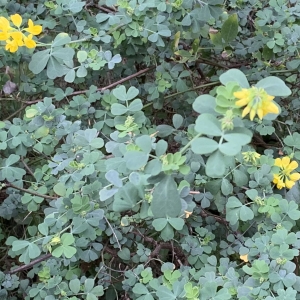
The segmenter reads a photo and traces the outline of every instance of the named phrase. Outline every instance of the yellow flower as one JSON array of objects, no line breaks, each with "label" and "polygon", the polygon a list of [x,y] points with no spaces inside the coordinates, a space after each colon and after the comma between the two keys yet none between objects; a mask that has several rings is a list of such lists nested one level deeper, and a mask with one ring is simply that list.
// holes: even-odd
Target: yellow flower
[{"label": "yellow flower", "polygon": [[[0,41],[6,41],[5,49],[11,52],[15,52],[19,49],[17,48],[25,45],[26,47],[31,49],[36,47],[36,43],[33,39],[33,35],[39,35],[42,31],[42,26],[38,25],[34,25],[33,21],[30,18],[28,21],[28,27],[23,29],[21,27],[23,21],[22,17],[18,14],[14,14],[8,19],[4,17],[0,17]],[[27,36],[22,32],[25,31],[29,33]],[[11,28],[11,23],[15,26]]]},{"label": "yellow flower", "polygon": [[248,262],[248,254],[244,254],[246,255],[240,255],[240,259],[244,261],[244,262]]},{"label": "yellow flower", "polygon": [[33,35],[37,35],[41,33],[42,31],[42,26],[40,25],[34,25],[33,21],[30,18],[28,21],[28,28],[23,29]]},{"label": "yellow flower", "polygon": [[294,185],[296,181],[300,179],[300,174],[298,173],[290,173],[293,171],[298,167],[298,163],[295,161],[290,161],[290,157],[286,156],[281,159],[279,158],[275,159],[275,163],[274,165],[280,168],[280,170],[278,174],[274,174],[273,181],[277,186],[278,189],[282,189],[284,187],[291,189]]},{"label": "yellow flower", "polygon": [[6,44],[5,48],[6,50],[11,52],[12,53],[16,52],[18,49],[18,45],[16,41],[14,40],[6,40]]},{"label": "yellow flower", "polygon": [[8,39],[9,37],[9,33],[7,32],[11,29],[9,21],[5,18],[4,17],[0,17],[0,41],[4,41]]},{"label": "yellow flower", "polygon": [[15,31],[10,33],[10,37],[16,42],[18,46],[22,46],[24,45],[23,40],[23,36],[22,32],[18,31]]},{"label": "yellow flower", "polygon": [[31,34],[29,35],[27,36],[29,37],[25,37],[24,35],[24,43],[27,48],[34,48],[36,47],[36,43],[33,39],[32,41],[33,35]]},{"label": "yellow flower", "polygon": [[240,91],[234,93],[234,96],[239,99],[235,104],[239,107],[245,107],[242,113],[242,117],[244,117],[250,113],[250,120],[253,120],[256,114],[261,120],[266,114],[271,113],[278,114],[279,112],[278,107],[273,100],[274,96],[269,96],[263,88],[252,87],[248,89],[243,89]]},{"label": "yellow flower", "polygon": [[9,31],[7,30],[11,29],[9,21],[4,17],[0,17],[0,30],[3,31]]},{"label": "yellow flower", "polygon": [[21,26],[22,22],[22,17],[18,14],[13,14],[15,15],[11,15],[10,18],[12,22],[15,26],[19,28]]}]

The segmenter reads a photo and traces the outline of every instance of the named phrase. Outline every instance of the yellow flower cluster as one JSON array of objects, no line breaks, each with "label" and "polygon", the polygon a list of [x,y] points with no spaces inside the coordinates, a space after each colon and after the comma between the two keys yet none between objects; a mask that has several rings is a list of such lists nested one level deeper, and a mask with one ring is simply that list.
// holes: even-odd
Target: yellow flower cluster
[{"label": "yellow flower cluster", "polygon": [[287,155],[286,157],[280,158],[275,159],[275,163],[274,165],[280,168],[279,172],[278,174],[274,174],[273,181],[277,186],[278,189],[282,189],[284,187],[291,189],[294,185],[296,181],[300,179],[300,174],[295,172],[291,174],[291,172],[295,170],[298,166],[298,163],[295,161],[290,161],[290,159]]},{"label": "yellow flower cluster", "polygon": [[252,87],[248,89],[243,89],[240,91],[234,93],[234,96],[238,99],[235,104],[239,107],[245,107],[242,113],[242,117],[244,117],[250,113],[250,120],[253,120],[256,114],[262,121],[263,117],[269,113],[279,114],[279,109],[273,100],[274,96],[269,96],[263,88]]},{"label": "yellow flower cluster", "polygon": [[[16,52],[20,46],[24,46],[28,48],[36,48],[36,43],[33,39],[33,36],[38,35],[42,32],[42,25],[35,25],[31,19],[28,20],[28,27],[21,29],[20,27],[23,21],[21,16],[18,14],[14,14],[8,19],[4,17],[0,17],[0,41],[5,41],[6,44],[5,47],[6,50],[12,52]],[[22,32],[30,33],[26,35]]]},{"label": "yellow flower cluster", "polygon": [[242,155],[245,162],[252,163],[254,165],[256,165],[261,155],[258,153],[254,151],[248,151],[246,152],[242,152]]}]

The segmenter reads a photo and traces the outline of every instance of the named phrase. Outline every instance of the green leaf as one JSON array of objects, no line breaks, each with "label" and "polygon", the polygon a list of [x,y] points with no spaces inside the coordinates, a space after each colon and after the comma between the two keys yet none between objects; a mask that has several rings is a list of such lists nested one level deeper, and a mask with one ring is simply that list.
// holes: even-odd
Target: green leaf
[{"label": "green leaf", "polygon": [[252,209],[245,205],[243,205],[240,209],[240,220],[245,221],[252,220],[254,218],[254,214],[252,210]]},{"label": "green leaf", "polygon": [[121,85],[113,90],[113,95],[118,99],[121,101],[128,101],[133,99],[139,94],[139,90],[136,88],[132,86],[129,88],[127,92],[126,93],[126,89],[124,85]]},{"label": "green leaf", "polygon": [[195,100],[193,104],[193,109],[200,114],[208,113],[209,114],[215,115],[217,114],[215,110],[216,104],[216,99],[210,95],[199,95]]},{"label": "green leaf", "polygon": [[182,230],[184,225],[184,220],[181,218],[169,218],[168,221],[171,226],[176,230]]},{"label": "green leaf", "polygon": [[143,104],[141,100],[140,99],[136,99],[132,101],[128,107],[128,111],[133,112],[141,111],[143,107]]},{"label": "green leaf", "polygon": [[76,74],[74,69],[70,69],[66,74],[64,78],[65,81],[69,83],[70,83],[74,82],[75,78],[75,76]]},{"label": "green leaf", "polygon": [[80,66],[76,72],[76,76],[80,78],[86,77],[88,73],[87,74],[87,70],[84,66]]},{"label": "green leaf", "polygon": [[230,144],[236,145],[240,145],[242,146],[247,144],[251,142],[252,136],[252,132],[249,130],[245,128],[239,127],[237,127],[230,131],[227,131],[223,136],[226,141],[230,142]]},{"label": "green leaf", "polygon": [[260,80],[255,86],[258,87],[263,88],[269,95],[276,96],[288,96],[291,94],[291,90],[288,88],[284,82],[284,81],[277,77],[273,76],[270,76]]},{"label": "green leaf", "polygon": [[192,151],[197,154],[208,154],[213,152],[218,149],[219,145],[217,142],[212,139],[211,139],[204,137],[199,137],[201,138],[197,138],[192,141],[191,146]]},{"label": "green leaf", "polygon": [[10,156],[6,159],[5,164],[5,166],[10,166],[14,164],[20,160],[20,156],[14,154],[10,154]]},{"label": "green leaf", "polygon": [[111,183],[115,186],[117,187],[121,187],[123,186],[123,182],[122,181],[119,177],[119,173],[117,171],[113,170],[110,170],[105,174],[105,178]]},{"label": "green leaf", "polygon": [[84,283],[84,292],[91,292],[93,288],[95,283],[94,281],[95,280],[91,278],[87,278]]},{"label": "green leaf", "polygon": [[86,296],[86,300],[98,300],[98,297],[96,296],[92,293],[87,293]]},{"label": "green leaf", "polygon": [[143,151],[147,153],[150,153],[152,149],[152,140],[150,136],[148,135],[144,135],[137,138],[136,138],[135,142],[138,147]]},{"label": "green leaf", "polygon": [[156,143],[155,152],[156,156],[159,157],[162,155],[164,155],[166,152],[168,147],[168,143],[162,139],[160,140]]},{"label": "green leaf", "polygon": [[175,295],[174,294],[170,289],[163,285],[160,285],[156,292],[156,294],[158,298],[158,299],[163,300],[173,300],[177,299],[177,296]]},{"label": "green leaf", "polygon": [[123,247],[122,249],[118,251],[118,255],[121,259],[126,260],[130,260],[130,251],[127,247]]},{"label": "green leaf", "polygon": [[73,59],[73,57],[75,53],[74,49],[65,47],[60,47],[58,48],[54,48],[51,53],[51,56],[54,56],[56,58],[68,61]]},{"label": "green leaf", "polygon": [[124,158],[126,162],[126,167],[130,170],[137,170],[143,167],[147,164],[149,156],[149,155],[150,154],[139,151],[129,151],[125,153]]},{"label": "green leaf", "polygon": [[81,63],[85,61],[87,59],[88,53],[85,51],[80,50],[80,51],[77,52],[77,58],[79,63]]},{"label": "green leaf", "polygon": [[64,233],[61,237],[61,243],[64,245],[70,245],[74,243],[75,239],[71,233]]},{"label": "green leaf", "polygon": [[210,114],[205,113],[198,116],[198,117],[196,121],[195,130],[200,133],[208,135],[219,136],[221,136],[223,132],[222,132],[221,128],[221,124],[219,120],[214,116]]},{"label": "green leaf", "polygon": [[28,253],[30,258],[32,259],[36,258],[41,254],[41,250],[40,249],[36,244],[32,243],[31,242],[28,246]]},{"label": "green leaf", "polygon": [[46,236],[48,235],[48,230],[49,232],[48,227],[48,225],[44,223],[40,223],[38,226],[38,228],[39,232]]},{"label": "green leaf", "polygon": [[116,116],[122,115],[128,112],[128,108],[125,106],[121,104],[117,103],[113,103],[111,107],[111,113]]},{"label": "green leaf", "polygon": [[[237,169],[236,168],[233,172],[233,181],[237,186],[241,187],[247,184],[248,182],[248,178],[246,174],[241,171]],[[247,194],[247,191],[246,192]]]},{"label": "green leaf", "polygon": [[152,224],[156,231],[162,231],[168,223],[168,219],[164,218],[158,218],[154,220],[153,219]]},{"label": "green leaf", "polygon": [[184,120],[182,116],[178,114],[174,114],[172,119],[174,128],[177,129],[182,126],[183,122],[183,120]]},{"label": "green leaf", "polygon": [[118,192],[118,189],[117,188],[105,189],[107,188],[100,190],[99,194],[100,198],[100,201],[104,201],[110,198]]},{"label": "green leaf", "polygon": [[174,131],[175,130],[172,126],[168,125],[158,125],[156,128],[156,129],[158,132],[158,136],[161,137],[165,137],[171,135]]},{"label": "green leaf", "polygon": [[46,137],[49,133],[49,128],[45,127],[46,126],[42,126],[38,128],[35,133],[35,138],[40,139],[38,138]]},{"label": "green leaf", "polygon": [[223,176],[225,172],[226,168],[225,161],[224,163],[224,158],[223,154],[219,151],[215,151],[214,153],[210,155],[206,163],[205,171],[207,175],[208,176],[214,178],[219,178]]},{"label": "green leaf", "polygon": [[137,187],[135,186],[130,182],[127,183],[127,184],[118,190],[114,197],[113,208],[114,212],[121,212],[132,209],[140,199]]},{"label": "green leaf", "polygon": [[81,284],[79,279],[75,278],[76,279],[72,279],[69,283],[70,290],[75,294],[78,294],[80,290]]},{"label": "green leaf", "polygon": [[219,78],[220,82],[224,85],[225,85],[229,82],[237,82],[240,86],[242,88],[249,88],[250,86],[248,82],[247,78],[244,74],[244,73],[237,69],[231,69],[223,73]]},{"label": "green leaf", "polygon": [[223,194],[223,195],[227,196],[233,192],[233,187],[231,183],[230,183],[228,179],[224,178],[223,178],[221,186],[221,190]]},{"label": "green leaf", "polygon": [[163,240],[166,241],[172,240],[174,237],[174,230],[172,226],[168,223],[165,228],[161,231],[161,235],[160,235]]},{"label": "green leaf", "polygon": [[149,292],[147,288],[146,288],[144,284],[138,283],[136,283],[133,288],[132,291],[136,294],[142,295],[150,293]]},{"label": "green leaf", "polygon": [[298,132],[295,132],[291,135],[289,135],[283,140],[286,145],[292,147],[296,147],[294,148],[300,149],[300,134]]},{"label": "green leaf", "polygon": [[29,108],[31,109],[26,110],[26,116],[27,118],[31,118],[35,117],[38,113],[38,110],[34,108]]},{"label": "green leaf", "polygon": [[238,17],[236,13],[230,15],[227,20],[223,23],[221,30],[221,36],[223,41],[227,44],[233,41],[236,37],[238,33],[238,25],[239,27],[238,21]]},{"label": "green leaf", "polygon": [[238,220],[246,221],[251,220],[254,218],[254,214],[252,210],[248,207],[247,206],[242,204],[239,199],[233,196],[231,197],[229,197],[229,198],[226,205],[226,220],[230,222],[231,226],[232,225],[236,224]]},{"label": "green leaf", "polygon": [[171,176],[166,176],[157,184],[154,190],[153,194],[153,198],[151,204],[151,209],[154,216],[156,218],[177,217],[181,210],[181,202],[179,194],[177,188],[177,186],[174,180]]},{"label": "green leaf", "polygon": [[104,140],[101,138],[95,138],[89,142],[89,144],[92,148],[97,149],[99,149],[103,147],[104,145]]},{"label": "green leaf", "polygon": [[44,70],[49,60],[50,56],[50,49],[46,49],[46,50],[39,51],[33,54],[31,58],[31,60],[29,64],[29,68],[34,74],[38,74]]},{"label": "green leaf", "polygon": [[60,77],[64,75],[68,72],[69,69],[68,69],[54,57],[50,57],[47,66],[47,75],[50,79],[54,79],[58,77]]},{"label": "green leaf", "polygon": [[66,188],[64,184],[60,182],[56,184],[53,188],[54,192],[58,195],[61,196],[65,196],[66,192]]},{"label": "green leaf", "polygon": [[12,251],[19,251],[25,248],[27,248],[30,243],[30,242],[23,240],[16,240],[18,241],[14,241],[12,244]]},{"label": "green leaf", "polygon": [[67,33],[59,33],[55,38],[52,43],[52,47],[56,47],[64,45],[70,42],[71,40],[71,39]]},{"label": "green leaf", "polygon": [[215,33],[211,33],[209,34],[211,41],[216,47],[217,48],[224,48],[224,44],[222,40],[222,37],[221,32],[217,32]]}]

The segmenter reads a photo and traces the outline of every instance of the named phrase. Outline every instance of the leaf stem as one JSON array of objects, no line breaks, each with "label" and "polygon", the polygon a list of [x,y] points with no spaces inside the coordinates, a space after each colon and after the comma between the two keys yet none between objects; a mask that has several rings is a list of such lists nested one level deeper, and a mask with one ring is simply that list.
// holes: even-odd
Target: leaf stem
[{"label": "leaf stem", "polygon": [[36,196],[46,199],[55,200],[58,198],[56,197],[55,197],[47,195],[40,194],[30,190],[23,188],[17,186],[11,183],[5,183],[6,187],[10,187],[30,194]]},{"label": "leaf stem", "polygon": [[198,133],[195,137],[184,146],[179,152],[179,153],[183,154],[190,146],[191,144],[194,140],[202,135],[201,133]]}]

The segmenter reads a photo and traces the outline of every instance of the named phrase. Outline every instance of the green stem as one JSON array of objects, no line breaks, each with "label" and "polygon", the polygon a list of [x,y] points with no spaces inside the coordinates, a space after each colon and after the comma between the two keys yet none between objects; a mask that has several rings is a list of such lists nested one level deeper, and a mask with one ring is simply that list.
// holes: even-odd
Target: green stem
[{"label": "green stem", "polygon": [[179,152],[179,153],[183,154],[190,146],[191,144],[194,140],[202,135],[201,133],[198,133],[195,137],[184,146]]},{"label": "green stem", "polygon": [[192,91],[205,87],[213,86],[218,84],[221,82],[217,81],[216,82],[204,84],[199,86],[194,87],[184,91],[179,92],[169,95],[163,98],[166,99],[182,94],[187,92]]},{"label": "green stem", "polygon": [[228,172],[223,178],[225,178],[229,175],[236,169],[242,165],[241,163],[239,164]]}]

